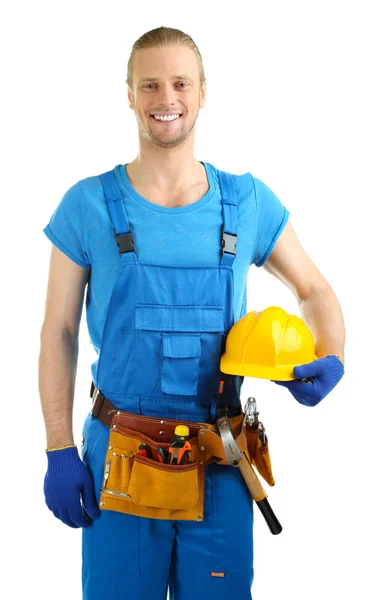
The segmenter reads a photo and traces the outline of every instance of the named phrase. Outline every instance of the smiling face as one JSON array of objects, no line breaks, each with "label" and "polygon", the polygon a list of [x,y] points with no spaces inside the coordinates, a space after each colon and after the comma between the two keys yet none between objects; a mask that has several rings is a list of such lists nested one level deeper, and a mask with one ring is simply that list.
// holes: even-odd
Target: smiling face
[{"label": "smiling face", "polygon": [[196,55],[191,48],[181,45],[172,45],[161,47],[145,48],[137,51],[133,59],[133,92],[129,87],[128,92],[129,107],[134,110],[138,125],[140,136],[149,143],[163,147],[172,147],[180,144],[194,134],[193,129],[199,113],[199,109],[204,107],[206,82],[200,88],[200,73]]}]

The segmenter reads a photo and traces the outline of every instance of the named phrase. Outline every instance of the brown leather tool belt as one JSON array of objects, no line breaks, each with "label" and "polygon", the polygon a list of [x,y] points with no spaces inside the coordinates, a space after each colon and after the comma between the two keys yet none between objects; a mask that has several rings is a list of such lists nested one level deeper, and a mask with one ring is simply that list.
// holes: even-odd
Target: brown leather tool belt
[{"label": "brown leather tool belt", "polygon": [[[137,431],[153,439],[164,443],[172,441],[176,425],[186,425],[189,429],[189,437],[197,436],[200,429],[208,428],[218,434],[218,429],[216,424],[161,418],[148,417],[119,410],[104,396],[102,392],[95,387],[92,382],[91,391],[91,395],[93,402],[91,413],[94,418],[98,418],[105,426],[110,427],[115,423],[115,419],[123,427]],[[244,414],[241,413],[230,418],[232,430],[235,438],[239,434]],[[224,456],[223,452],[220,457]]]},{"label": "brown leather tool belt", "polygon": [[[217,423],[197,422],[145,416],[119,410],[93,385],[91,389],[93,401],[91,415],[110,428],[110,432],[103,470],[103,479],[99,507],[103,510],[112,510],[140,516],[161,519],[182,519],[202,521],[204,512],[204,495],[205,467],[214,461],[221,465],[230,465],[219,432]],[[188,441],[191,446],[188,464],[164,464],[157,461],[157,448],[167,448],[171,445],[177,425],[186,425],[189,429]],[[258,453],[259,448],[258,437],[251,427],[246,427],[244,421],[244,412],[228,418],[230,431],[239,450],[253,456],[269,460],[269,455],[261,457],[262,449]],[[145,443],[151,448],[152,458],[140,455],[138,450],[141,443]]]}]

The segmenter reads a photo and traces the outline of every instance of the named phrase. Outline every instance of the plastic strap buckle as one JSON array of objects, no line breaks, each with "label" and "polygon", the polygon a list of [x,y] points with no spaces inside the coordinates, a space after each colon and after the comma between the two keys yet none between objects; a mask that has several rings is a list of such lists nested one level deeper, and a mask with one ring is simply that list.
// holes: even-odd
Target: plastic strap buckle
[{"label": "plastic strap buckle", "polygon": [[222,241],[221,239],[222,251],[223,253],[227,252],[236,256],[236,255],[237,233],[236,235],[234,234],[226,233],[224,228],[224,224],[223,223],[222,230]]},{"label": "plastic strap buckle", "polygon": [[117,245],[118,245],[119,249],[119,254],[122,254],[126,252],[130,252],[135,251],[135,248],[133,238],[132,231],[120,234],[117,234],[115,229],[114,228],[114,233]]}]

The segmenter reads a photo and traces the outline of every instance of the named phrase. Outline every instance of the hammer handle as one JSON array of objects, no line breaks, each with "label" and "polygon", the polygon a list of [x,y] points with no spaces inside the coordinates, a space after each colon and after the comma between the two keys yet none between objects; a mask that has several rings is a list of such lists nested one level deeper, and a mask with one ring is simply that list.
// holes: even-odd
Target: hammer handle
[{"label": "hammer handle", "polygon": [[269,503],[265,492],[254,470],[250,461],[247,457],[246,453],[243,450],[242,454],[243,458],[239,461],[238,466],[248,488],[253,498],[256,502],[260,510],[263,515],[272,534],[276,535],[282,531],[282,527],[275,515]]}]

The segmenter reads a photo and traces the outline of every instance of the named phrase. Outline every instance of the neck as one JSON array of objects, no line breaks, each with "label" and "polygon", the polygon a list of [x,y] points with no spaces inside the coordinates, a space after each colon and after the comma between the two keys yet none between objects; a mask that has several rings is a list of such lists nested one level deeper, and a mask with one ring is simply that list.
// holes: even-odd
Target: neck
[{"label": "neck", "polygon": [[138,155],[127,167],[129,174],[138,181],[143,181],[146,186],[151,186],[158,190],[164,191],[170,188],[171,190],[182,189],[195,180],[204,169],[200,162],[194,158],[194,143],[190,136],[184,144],[166,148],[148,144],[145,140],[140,138],[140,146]]}]

